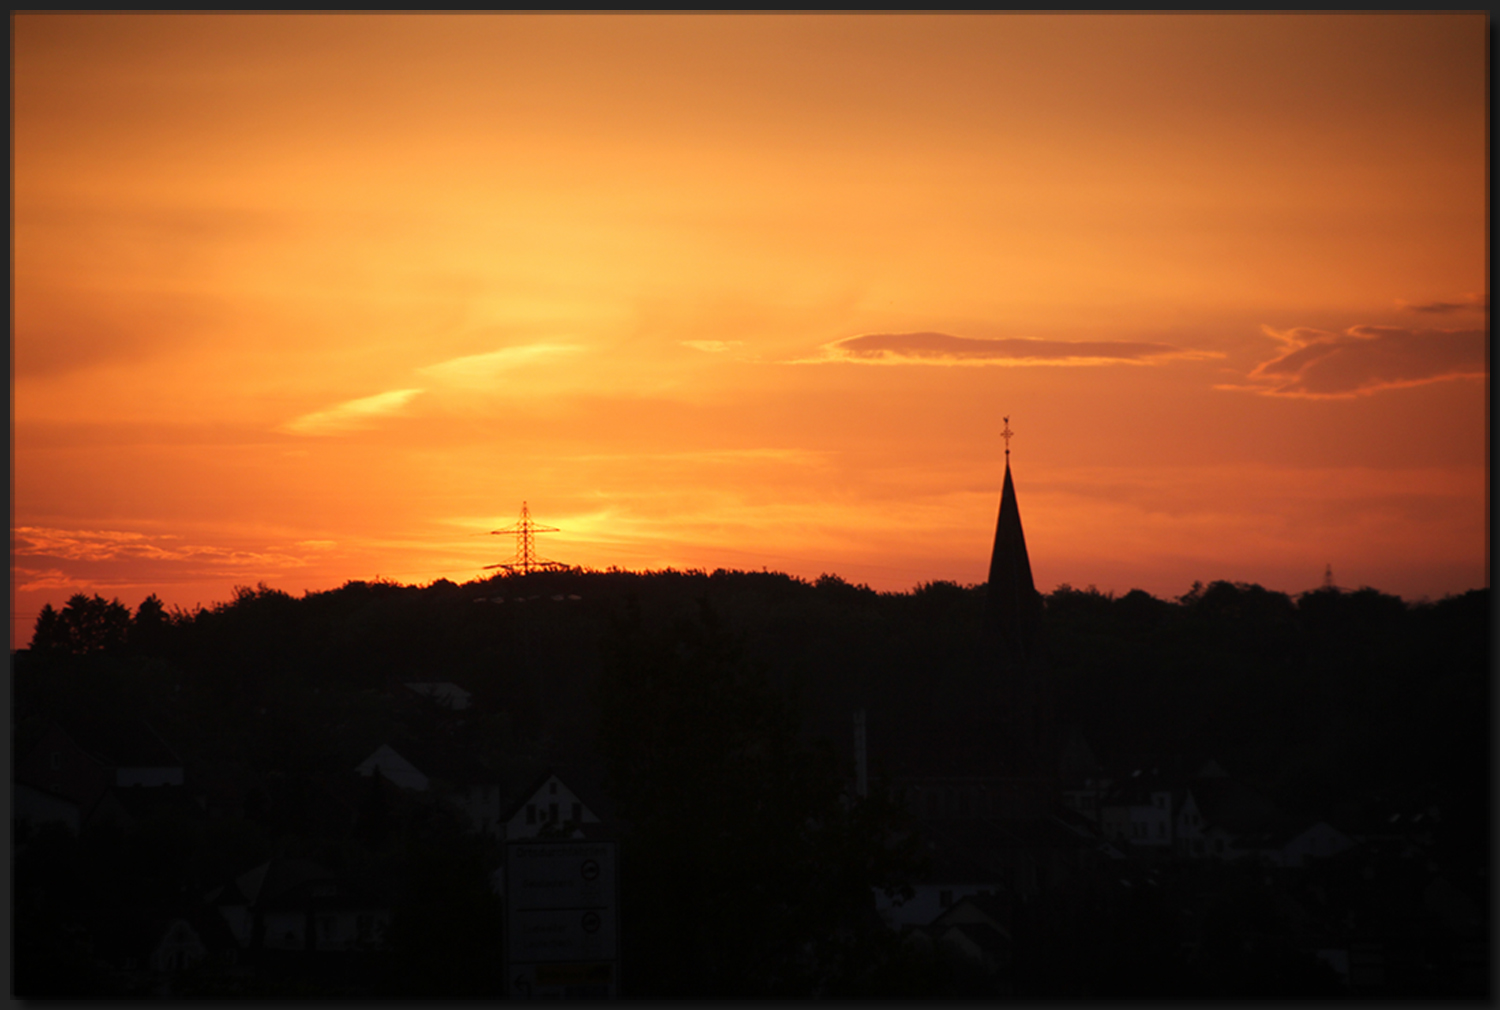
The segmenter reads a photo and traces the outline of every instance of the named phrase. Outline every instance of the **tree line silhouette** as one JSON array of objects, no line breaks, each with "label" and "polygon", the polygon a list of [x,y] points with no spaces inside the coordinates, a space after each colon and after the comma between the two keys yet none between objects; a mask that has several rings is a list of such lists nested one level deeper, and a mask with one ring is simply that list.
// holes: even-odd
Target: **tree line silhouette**
[{"label": "tree line silhouette", "polygon": [[[623,924],[632,939],[631,992],[664,995],[861,995],[984,994],[962,966],[903,944],[873,916],[872,891],[900,892],[923,868],[916,827],[890,782],[930,726],[961,710],[988,669],[981,654],[984,587],[932,582],[907,593],[878,593],[827,575],[811,583],[773,572],[596,572],[571,570],[418,587],[365,581],[297,597],[260,585],[211,608],[169,610],[151,595],[132,613],[121,602],[80,595],[41,613],[30,648],[13,654],[17,755],[26,752],[47,720],[144,717],[190,761],[246,764],[274,812],[178,858],[205,878],[234,871],[251,852],[316,851],[322,858],[398,864],[411,887],[374,992],[390,995],[484,995],[502,983],[477,936],[498,942],[499,919],[482,852],[467,853],[457,827],[434,823],[402,839],[372,829],[382,794],[372,790],[361,836],[321,840],[296,809],[306,782],[351,772],[357,741],[383,732],[427,739],[495,766],[564,762],[596,768],[616,803],[624,847]],[[1166,601],[1137,590],[1120,596],[1062,586],[1043,598],[1056,718],[1079,729],[1100,756],[1210,754],[1292,809],[1319,811],[1352,796],[1402,797],[1442,803],[1441,855],[1475,868],[1488,862],[1488,589],[1417,604],[1369,589],[1285,594],[1221,580]],[[455,681],[474,695],[463,724],[418,710],[393,717],[378,692],[407,681]],[[877,786],[867,798],[851,798],[850,717],[867,710]],[[103,856],[98,841],[77,841],[73,870]],[[63,900],[32,891],[20,896],[43,911]],[[453,937],[437,971],[435,937]]]}]

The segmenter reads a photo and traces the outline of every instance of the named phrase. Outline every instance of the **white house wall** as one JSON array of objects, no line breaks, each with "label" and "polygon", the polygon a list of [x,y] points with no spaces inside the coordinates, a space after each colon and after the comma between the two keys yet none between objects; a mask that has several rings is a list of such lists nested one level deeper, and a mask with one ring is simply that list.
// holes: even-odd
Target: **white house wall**
[{"label": "white house wall", "polygon": [[576,821],[582,824],[600,823],[598,818],[557,776],[552,776],[520,806],[504,826],[504,838],[515,839],[534,837],[549,825]]},{"label": "white house wall", "polygon": [[[378,943],[383,938],[388,921],[387,913],[353,910],[314,912],[315,946],[318,951],[342,951],[355,950]],[[360,926],[362,918],[366,927],[362,933]]]},{"label": "white house wall", "polygon": [[167,972],[186,968],[202,960],[207,952],[196,931],[184,920],[174,920],[166,931],[150,958],[151,967],[158,972]]}]

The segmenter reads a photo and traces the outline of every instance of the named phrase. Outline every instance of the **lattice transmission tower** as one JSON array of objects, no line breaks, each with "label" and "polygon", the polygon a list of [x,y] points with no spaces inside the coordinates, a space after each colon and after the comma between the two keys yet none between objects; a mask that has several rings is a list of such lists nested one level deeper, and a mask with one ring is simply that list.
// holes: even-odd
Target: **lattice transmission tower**
[{"label": "lattice transmission tower", "polygon": [[511,573],[529,574],[534,571],[549,571],[568,570],[568,565],[538,557],[535,548],[535,533],[558,532],[558,528],[538,524],[532,520],[527,503],[523,501],[519,520],[515,525],[498,530],[490,531],[491,535],[515,534],[516,540],[516,551],[512,561],[484,566],[486,570],[501,569]]}]

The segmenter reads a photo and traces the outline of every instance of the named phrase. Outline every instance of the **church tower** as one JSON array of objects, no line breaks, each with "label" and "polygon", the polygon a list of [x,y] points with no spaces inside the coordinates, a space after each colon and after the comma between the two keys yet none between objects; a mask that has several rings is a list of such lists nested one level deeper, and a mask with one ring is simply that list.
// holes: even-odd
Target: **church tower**
[{"label": "church tower", "polygon": [[989,571],[986,605],[986,627],[992,657],[999,667],[1018,672],[1030,664],[1038,647],[1037,636],[1041,613],[1041,601],[1034,584],[1010,466],[1009,440],[1012,436],[1007,417],[1002,435],[1006,440],[1004,482]]},{"label": "church tower", "polygon": [[1009,458],[1009,418],[1002,433],[1006,441],[1006,466],[990,564],[980,637],[967,643],[963,662],[928,678],[933,690],[925,707],[906,714],[911,724],[904,748],[900,782],[915,802],[917,812],[931,824],[948,819],[1034,820],[1047,814],[1057,797],[1057,735],[1052,727],[1042,598],[1035,589]]},{"label": "church tower", "polygon": [[1042,628],[1043,602],[1034,585],[1010,464],[1009,442],[1012,435],[1007,419],[1002,435],[1006,441],[1006,467],[990,565],[985,608],[985,642],[986,664],[999,710],[997,714],[1004,738],[1004,747],[1016,772],[1036,773],[1050,765],[1053,738]]}]

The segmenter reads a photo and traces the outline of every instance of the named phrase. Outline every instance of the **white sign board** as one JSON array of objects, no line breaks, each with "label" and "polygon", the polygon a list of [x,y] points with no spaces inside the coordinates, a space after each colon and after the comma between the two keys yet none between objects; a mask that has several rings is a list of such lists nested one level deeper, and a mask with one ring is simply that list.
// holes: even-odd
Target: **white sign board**
[{"label": "white sign board", "polygon": [[518,841],[506,845],[507,972],[512,998],[600,998],[618,995],[618,936],[615,843],[609,842],[569,841]]}]

